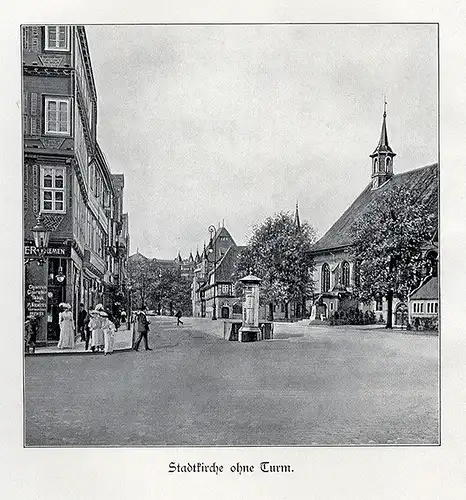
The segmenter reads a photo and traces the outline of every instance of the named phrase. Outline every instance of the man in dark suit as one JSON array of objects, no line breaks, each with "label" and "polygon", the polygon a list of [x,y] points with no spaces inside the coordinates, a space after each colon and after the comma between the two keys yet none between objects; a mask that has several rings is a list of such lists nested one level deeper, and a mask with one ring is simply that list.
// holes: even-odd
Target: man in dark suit
[{"label": "man in dark suit", "polygon": [[81,341],[86,341],[86,333],[85,324],[87,316],[87,312],[83,303],[80,303],[79,308],[77,323],[78,328],[77,328],[79,333],[81,337]]},{"label": "man in dark suit", "polygon": [[139,333],[139,337],[135,345],[134,350],[138,351],[141,340],[144,338],[145,346],[146,350],[152,350],[148,345],[148,339],[149,323],[147,317],[145,313],[145,307],[142,307],[141,310],[137,316],[137,332]]}]

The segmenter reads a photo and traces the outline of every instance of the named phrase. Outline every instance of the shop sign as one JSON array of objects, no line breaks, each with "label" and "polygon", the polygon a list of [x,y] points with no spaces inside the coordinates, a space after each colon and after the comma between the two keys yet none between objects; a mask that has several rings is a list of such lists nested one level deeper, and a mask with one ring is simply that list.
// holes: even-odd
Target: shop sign
[{"label": "shop sign", "polygon": [[47,312],[47,286],[43,285],[35,285],[29,284],[26,293],[26,302],[28,311],[30,316],[37,317],[45,315]]},{"label": "shop sign", "polygon": [[[45,250],[45,256],[54,257],[70,257],[71,253],[70,246],[62,246],[58,247],[47,247]],[[32,245],[25,245],[24,250],[24,255],[27,257],[37,257],[39,258],[44,256],[40,250],[36,247]]]}]

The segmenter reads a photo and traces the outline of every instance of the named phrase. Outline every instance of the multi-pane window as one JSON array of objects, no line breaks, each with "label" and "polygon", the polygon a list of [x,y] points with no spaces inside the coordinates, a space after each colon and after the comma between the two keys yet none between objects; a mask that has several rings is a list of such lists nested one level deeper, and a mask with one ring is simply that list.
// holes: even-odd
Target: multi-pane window
[{"label": "multi-pane window", "polygon": [[350,283],[350,266],[348,262],[344,261],[342,264],[342,285],[345,287],[349,287]]},{"label": "multi-pane window", "polygon": [[71,107],[69,98],[65,98],[45,97],[45,133],[49,134],[70,135],[70,115]]},{"label": "multi-pane window", "polygon": [[61,167],[41,167],[41,179],[40,190],[41,194],[40,199],[41,211],[48,212],[65,212],[65,168]]},{"label": "multi-pane window", "polygon": [[324,292],[328,292],[330,289],[330,269],[328,264],[324,263],[322,266],[321,273],[321,291]]},{"label": "multi-pane window", "polygon": [[61,51],[65,51],[69,50],[69,30],[67,26],[45,26],[45,49],[48,50]]}]

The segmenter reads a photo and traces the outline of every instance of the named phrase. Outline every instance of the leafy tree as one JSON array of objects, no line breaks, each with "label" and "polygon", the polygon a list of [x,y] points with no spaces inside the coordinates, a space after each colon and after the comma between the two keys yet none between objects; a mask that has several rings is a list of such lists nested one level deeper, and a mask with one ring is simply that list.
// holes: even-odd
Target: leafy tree
[{"label": "leafy tree", "polygon": [[181,309],[184,315],[188,316],[192,314],[191,291],[191,281],[181,276],[179,270],[174,268],[167,268],[159,269],[155,260],[154,264],[155,270],[155,277],[149,285],[148,294],[148,298],[151,308],[157,308],[158,312],[168,311],[173,316],[177,309]]},{"label": "leafy tree", "polygon": [[192,314],[191,293],[191,282],[180,275],[179,269],[175,268],[161,268],[156,260],[142,260],[130,260],[128,264],[128,275],[132,290],[134,301],[134,306],[138,308],[144,306],[150,309],[156,309],[161,313],[168,310],[173,315],[179,307],[186,316]]},{"label": "leafy tree", "polygon": [[312,294],[313,288],[312,274],[313,270],[313,260],[308,251],[310,247],[315,241],[315,230],[307,223],[296,224],[293,215],[287,212],[281,212],[267,218],[263,223],[254,227],[252,235],[245,249],[239,254],[235,269],[235,276],[237,280],[250,272],[262,279],[260,287],[260,300],[262,304],[269,304],[269,317],[273,321],[273,305],[278,302],[285,302],[285,313],[287,318],[288,304],[292,301],[298,301],[303,307],[306,298]]},{"label": "leafy tree", "polygon": [[142,259],[140,260],[129,260],[128,265],[128,273],[129,283],[132,288],[132,293],[135,300],[133,305],[138,308],[145,307],[149,304],[147,304],[148,287],[154,277],[151,267],[151,261]]},{"label": "leafy tree", "polygon": [[352,227],[354,242],[352,253],[357,266],[358,279],[356,281],[355,292],[361,301],[368,302],[378,296],[385,296],[388,304],[387,328],[392,328],[392,319],[393,297],[406,300],[409,294],[419,283],[426,265],[423,255],[426,244],[432,237],[437,226],[436,207],[432,207],[432,199],[415,192],[404,186],[398,186],[382,193],[374,199],[363,216]]}]

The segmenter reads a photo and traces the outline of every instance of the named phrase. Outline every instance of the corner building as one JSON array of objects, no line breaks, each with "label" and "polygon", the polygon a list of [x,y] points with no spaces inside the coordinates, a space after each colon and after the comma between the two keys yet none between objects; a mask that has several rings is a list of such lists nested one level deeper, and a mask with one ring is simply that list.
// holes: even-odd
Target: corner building
[{"label": "corner building", "polygon": [[100,301],[109,306],[113,305],[117,297],[124,297],[125,271],[129,240],[127,214],[123,214],[123,176],[112,176],[107,160],[96,140],[97,118],[97,97],[85,29],[81,26],[22,26],[23,118],[24,254],[27,259],[33,252],[34,243],[32,231],[38,215],[42,215],[45,227],[51,232],[44,265],[37,265],[33,260],[25,265],[25,308],[28,315],[28,289],[29,285],[46,287],[46,299],[42,314],[37,314],[39,319],[38,342],[55,342],[59,339],[58,304],[65,301],[71,304],[76,318],[79,304],[83,302],[88,310]]}]

